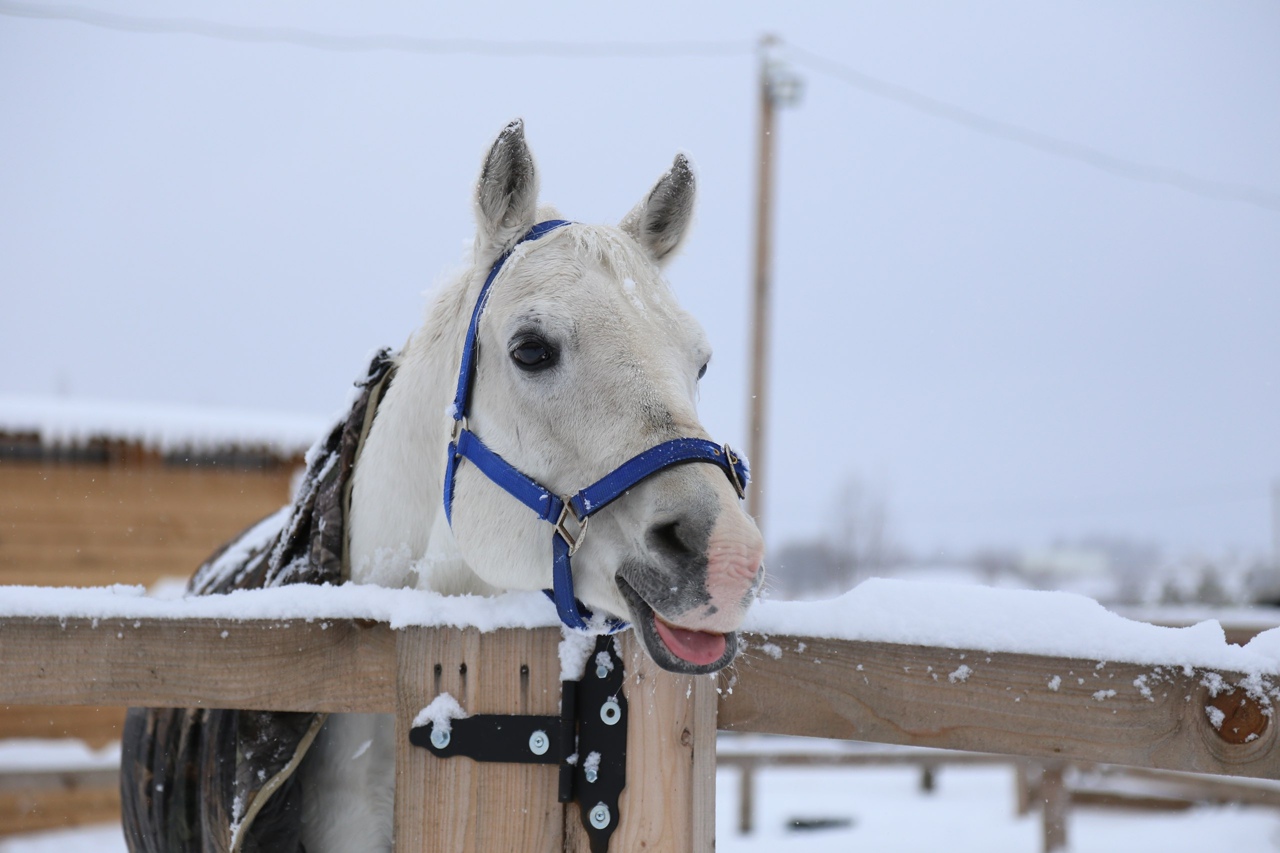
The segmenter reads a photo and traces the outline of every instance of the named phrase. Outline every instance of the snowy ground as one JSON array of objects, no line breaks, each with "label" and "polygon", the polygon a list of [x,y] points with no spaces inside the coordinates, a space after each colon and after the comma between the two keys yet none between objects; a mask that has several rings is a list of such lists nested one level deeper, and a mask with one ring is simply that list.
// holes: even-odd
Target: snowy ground
[{"label": "snowy ground", "polygon": [[[1003,767],[941,768],[933,794],[919,792],[919,772],[911,767],[846,770],[784,769],[760,771],[757,776],[756,831],[749,838],[737,834],[738,773],[725,769],[718,774],[717,850],[723,853],[771,853],[778,850],[799,853],[843,853],[850,850],[893,850],[897,853],[988,853],[998,851],[1035,853],[1041,849],[1039,815],[1018,818],[1014,813],[1014,781],[1012,769]],[[1071,849],[1080,853],[1133,853],[1140,850],[1195,853],[1214,849],[1259,851],[1280,850],[1280,813],[1263,809],[1205,808],[1174,814],[1078,810],[1072,815],[1068,830]],[[0,841],[0,853],[125,853],[118,826],[67,832],[44,833]],[[795,830],[789,827],[796,818],[848,821],[847,829]]]},{"label": "snowy ground", "polygon": [[[738,773],[726,770],[718,774],[717,850],[723,853],[764,853],[768,851],[795,851],[799,853],[844,853],[851,850],[893,850],[897,853],[988,853],[992,851],[1041,851],[1041,821],[1038,812],[1022,818],[1015,816],[1014,771],[1007,767],[941,768],[932,795],[919,792],[920,772],[912,767],[850,770],[780,769],[757,772],[755,833],[747,838],[737,833]],[[1071,849],[1083,853],[1131,853],[1142,850],[1199,852],[1212,849],[1280,850],[1280,814],[1262,809],[1206,808],[1178,814],[1075,810],[1067,827]],[[796,819],[849,819],[848,829],[794,830],[789,826]]]}]

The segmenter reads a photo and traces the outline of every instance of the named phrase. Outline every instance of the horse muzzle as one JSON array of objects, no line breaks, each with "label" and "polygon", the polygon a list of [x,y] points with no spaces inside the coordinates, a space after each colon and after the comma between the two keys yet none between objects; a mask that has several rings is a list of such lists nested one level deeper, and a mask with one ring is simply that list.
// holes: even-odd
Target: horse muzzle
[{"label": "horse muzzle", "polygon": [[650,559],[625,561],[614,579],[628,606],[631,619],[651,657],[665,670],[683,673],[710,673],[726,667],[734,659],[738,645],[736,632],[762,581],[763,544],[757,529],[737,508],[704,526],[681,519],[651,525],[646,536]]}]

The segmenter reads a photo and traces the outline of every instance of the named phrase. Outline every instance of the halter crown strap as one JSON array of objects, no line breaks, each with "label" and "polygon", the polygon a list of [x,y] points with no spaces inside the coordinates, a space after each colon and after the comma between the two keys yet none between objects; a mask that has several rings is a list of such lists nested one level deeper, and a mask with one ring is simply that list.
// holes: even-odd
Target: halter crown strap
[{"label": "halter crown strap", "polygon": [[[537,240],[556,229],[572,224],[566,220],[548,220],[535,225],[509,249],[495,261],[481,289],[474,307],[464,342],[458,381],[451,413],[455,423],[453,434],[449,447],[444,482],[443,502],[447,520],[451,523],[452,506],[457,467],[462,457],[458,446],[462,435],[466,431],[466,418],[469,411],[470,394],[474,381],[478,351],[478,324],[486,306],[491,287],[505,263],[520,244]],[[529,480],[517,471],[517,475],[525,480]],[[484,451],[488,450],[480,442],[480,448]]]},{"label": "halter crown strap", "polygon": [[479,320],[486,306],[491,286],[505,263],[519,245],[540,239],[547,234],[572,223],[566,220],[548,220],[535,225],[509,249],[495,261],[482,287],[471,317],[464,345],[453,409],[453,415],[456,422],[466,418],[469,408],[470,391],[474,382],[475,366],[478,348],[477,333]]},{"label": "halter crown strap", "polygon": [[[708,462],[723,469],[741,499],[749,480],[749,463],[728,447],[702,438],[678,438],[656,445],[627,460],[608,474],[567,499],[559,497],[491,450],[465,424],[478,356],[477,329],[493,283],[507,259],[519,244],[538,239],[570,222],[563,220],[549,220],[536,225],[494,263],[477,299],[466,336],[452,412],[455,424],[449,447],[444,482],[444,508],[450,524],[457,468],[463,458],[471,461],[481,473],[536,514],[542,520],[553,525],[553,588],[546,593],[555,602],[560,619],[569,628],[588,629],[592,613],[574,597],[571,557],[581,543],[589,518],[645,479],[665,469],[689,462]],[[627,626],[621,620],[609,620],[606,626],[611,633]],[[576,531],[567,526],[570,515],[576,523]]]}]

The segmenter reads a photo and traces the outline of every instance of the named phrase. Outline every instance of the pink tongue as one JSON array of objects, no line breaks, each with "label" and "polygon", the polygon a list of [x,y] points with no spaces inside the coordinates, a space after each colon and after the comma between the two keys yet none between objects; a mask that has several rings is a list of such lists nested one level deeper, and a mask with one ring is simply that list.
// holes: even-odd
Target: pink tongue
[{"label": "pink tongue", "polygon": [[724,655],[726,648],[726,640],[724,634],[694,631],[670,625],[655,615],[654,623],[658,634],[669,650],[682,659],[696,665],[703,665],[714,663]]}]

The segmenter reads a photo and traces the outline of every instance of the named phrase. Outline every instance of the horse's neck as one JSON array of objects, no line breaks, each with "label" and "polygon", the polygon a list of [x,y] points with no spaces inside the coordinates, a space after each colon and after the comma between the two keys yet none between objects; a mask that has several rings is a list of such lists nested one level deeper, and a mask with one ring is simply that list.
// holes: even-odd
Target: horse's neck
[{"label": "horse's neck", "polygon": [[425,324],[402,351],[393,380],[381,402],[355,469],[349,524],[352,581],[395,587],[409,586],[449,593],[493,593],[476,577],[459,556],[442,509],[443,472],[448,440],[448,410],[456,387],[456,369],[466,328],[457,321],[470,315],[466,304],[473,278],[466,275],[445,289],[436,301]]}]

